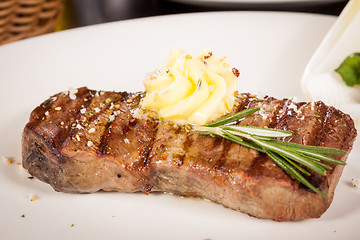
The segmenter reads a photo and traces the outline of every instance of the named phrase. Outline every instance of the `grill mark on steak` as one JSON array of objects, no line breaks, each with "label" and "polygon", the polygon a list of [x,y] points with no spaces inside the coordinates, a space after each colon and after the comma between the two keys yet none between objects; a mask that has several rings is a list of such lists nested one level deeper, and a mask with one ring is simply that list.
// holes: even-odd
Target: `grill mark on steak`
[{"label": "grill mark on steak", "polygon": [[[228,141],[225,140],[227,139],[222,138],[220,144],[222,144],[222,148],[221,153],[219,156],[219,159],[215,162],[214,169],[217,170],[229,170],[233,167],[229,167],[225,166],[226,162],[226,157],[228,153],[230,148],[233,144],[232,142]],[[216,139],[218,139],[217,137]],[[216,140],[215,141],[216,143]]]},{"label": "grill mark on steak", "polygon": [[[145,124],[145,131],[150,134],[147,137],[148,141],[146,141],[144,142],[144,146],[142,154],[140,156],[140,160],[143,168],[147,167],[149,158],[149,156],[153,148],[153,145],[156,134],[158,129],[154,126],[148,122],[146,123]],[[135,118],[133,122],[135,122],[137,121]],[[148,126],[151,125],[150,127]]]},{"label": "grill mark on steak", "polygon": [[[69,126],[71,122],[79,117],[80,106],[88,104],[83,99],[91,99],[93,91],[90,91],[86,88],[80,88],[75,95],[76,96],[75,100],[70,99],[67,94],[59,94],[55,95],[43,104],[36,108],[31,115],[31,118],[38,121],[32,121],[33,125],[28,128],[32,128],[40,134],[44,139],[48,139],[49,144],[55,149],[61,148],[65,141],[68,139],[70,132],[62,130],[58,125],[52,124],[52,122],[59,124],[63,122],[65,126]],[[44,126],[40,126],[39,121],[44,121],[43,119],[47,118],[46,124],[41,124]],[[72,106],[66,110],[63,106],[67,105]],[[48,127],[50,131],[44,131],[44,129],[48,129]],[[62,109],[57,110],[59,106]],[[57,112],[61,114],[53,114]],[[56,116],[55,119],[51,117]]]},{"label": "grill mark on steak", "polygon": [[105,127],[105,129],[102,135],[101,136],[100,144],[98,146],[97,155],[100,156],[107,155],[108,153],[107,147],[110,139],[111,130],[110,132],[110,125],[113,123],[108,122]]},{"label": "grill mark on steak", "polygon": [[[337,166],[324,177],[315,174],[308,180],[325,192],[330,198],[325,199],[297,183],[271,161],[266,155],[216,136],[205,136],[165,122],[135,117],[134,112],[137,108],[142,97],[141,93],[130,94],[126,93],[105,92],[101,93],[84,88],[78,90],[78,97],[72,101],[67,94],[59,94],[52,99],[46,101],[33,111],[23,134],[23,166],[34,176],[45,182],[50,183],[56,191],[73,192],[94,192],[102,189],[107,191],[136,192],[164,191],[189,196],[199,196],[257,217],[284,220],[319,217],[330,205],[337,182],[344,166]],[[292,142],[341,148],[350,151],[356,135],[356,130],[350,117],[331,107],[327,107],[322,103],[295,103],[290,100],[279,100],[267,97],[261,102],[247,94],[239,94],[233,112],[260,105],[261,110],[242,120],[239,124],[258,126],[266,126],[290,130],[295,135],[284,139]],[[60,105],[63,111],[54,111],[54,107]],[[82,114],[84,108],[93,115]],[[345,161],[347,156],[334,156]],[[62,121],[68,121],[65,125],[58,124]],[[43,121],[46,111],[50,112]],[[82,127],[72,126],[79,123]],[[108,122],[113,120],[113,126]],[[88,100],[81,99],[81,95]],[[110,119],[113,114],[115,119]],[[321,117],[313,117],[317,114]]]},{"label": "grill mark on steak", "polygon": [[[322,134],[323,124],[323,116],[326,111],[325,105],[320,103],[295,103],[287,101],[284,107],[284,113],[280,121],[275,127],[281,129],[287,130],[293,133],[293,135],[284,139],[288,141],[308,145],[322,146],[319,136]],[[311,176],[303,176],[317,188],[321,190],[325,188],[327,184],[326,181],[326,176],[322,176],[311,170],[308,170]],[[307,191],[312,191],[302,184],[299,184],[299,187]],[[301,120],[307,124],[302,124],[302,128],[299,128]],[[301,164],[299,164],[300,167],[305,167]],[[289,107],[291,103],[292,108]],[[294,118],[293,116],[299,116]]]},{"label": "grill mark on steak", "polygon": [[[70,115],[69,117],[63,115],[64,125],[67,125],[70,129],[71,125],[70,127],[71,122],[75,121],[81,116],[80,111],[81,107],[87,107],[90,103],[93,98],[95,91],[90,91],[89,92],[87,88],[80,88],[75,95],[75,101],[68,100],[64,103],[60,103],[60,105],[71,104],[71,102],[75,102],[78,103],[73,106],[74,107],[69,109]],[[59,141],[58,143],[58,147],[63,146],[65,140],[69,138],[75,132],[73,131],[61,131],[59,132],[63,134],[62,135],[58,137]],[[65,112],[65,109],[60,110]],[[71,120],[67,122],[66,123],[67,120]],[[84,100],[87,99],[87,101]],[[48,114],[51,115],[51,113]]]},{"label": "grill mark on steak", "polygon": [[[221,147],[219,146],[224,144],[224,142],[223,140],[225,139],[219,137],[215,137],[213,142],[212,145],[211,149],[213,150],[219,147]],[[222,147],[224,146],[221,146]]]},{"label": "grill mark on steak", "polygon": [[109,126],[109,121],[110,113],[107,111],[110,105],[106,104],[108,98],[109,94],[102,92],[97,92],[88,106],[81,109],[81,113],[78,119],[73,122],[71,126],[70,140],[66,146],[68,150],[69,149],[75,150],[80,149],[86,151],[90,149],[95,153],[100,154],[99,148],[101,152],[102,142],[104,140],[104,134],[107,130]]}]

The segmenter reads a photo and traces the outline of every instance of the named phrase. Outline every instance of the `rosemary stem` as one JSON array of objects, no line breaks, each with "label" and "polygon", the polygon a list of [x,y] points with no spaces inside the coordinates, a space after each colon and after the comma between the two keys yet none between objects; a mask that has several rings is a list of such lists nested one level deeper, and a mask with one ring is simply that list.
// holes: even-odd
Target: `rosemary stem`
[{"label": "rosemary stem", "polygon": [[314,164],[313,161],[305,161],[307,160],[303,158],[298,155],[280,148],[273,145],[264,141],[259,140],[256,138],[249,135],[243,134],[243,138],[244,137],[250,140],[267,149],[290,158],[291,159],[299,163],[300,163],[316,172],[322,175],[326,175],[326,171],[322,168],[321,168],[317,165]]},{"label": "rosemary stem", "polygon": [[295,179],[297,180],[315,192],[319,194],[325,198],[328,198],[328,196],[315,187],[305,178],[293,168],[292,168],[290,164],[286,163],[282,158],[275,154],[269,151],[265,150],[268,156],[279,166],[286,172]]},{"label": "rosemary stem", "polygon": [[201,134],[216,135],[244,146],[266,154],[282,169],[293,178],[325,198],[328,198],[325,194],[315,187],[302,175],[311,176],[311,173],[305,169],[305,167],[321,175],[326,175],[326,171],[332,169],[332,167],[323,162],[327,162],[335,164],[344,165],[347,163],[334,158],[327,155],[346,155],[346,151],[339,149],[324,147],[303,145],[279,140],[275,138],[291,136],[291,132],[278,129],[273,129],[250,126],[246,126],[238,125],[238,121],[252,114],[261,108],[256,107],[245,110],[229,116],[204,126],[194,126],[191,128]]}]

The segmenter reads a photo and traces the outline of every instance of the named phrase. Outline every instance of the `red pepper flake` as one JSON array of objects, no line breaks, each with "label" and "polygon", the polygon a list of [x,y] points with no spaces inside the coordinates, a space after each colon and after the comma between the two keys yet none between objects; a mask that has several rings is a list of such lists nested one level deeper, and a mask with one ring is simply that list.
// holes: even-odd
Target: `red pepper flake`
[{"label": "red pepper flake", "polygon": [[235,76],[238,77],[240,76],[240,72],[235,68],[232,68],[232,71]]},{"label": "red pepper flake", "polygon": [[119,126],[114,122],[110,124],[110,128],[111,127]]},{"label": "red pepper flake", "polygon": [[212,56],[212,52],[209,52],[208,55],[206,55],[202,58],[207,59]]},{"label": "red pepper flake", "polygon": [[163,160],[167,160],[167,156],[165,155],[163,155]]}]

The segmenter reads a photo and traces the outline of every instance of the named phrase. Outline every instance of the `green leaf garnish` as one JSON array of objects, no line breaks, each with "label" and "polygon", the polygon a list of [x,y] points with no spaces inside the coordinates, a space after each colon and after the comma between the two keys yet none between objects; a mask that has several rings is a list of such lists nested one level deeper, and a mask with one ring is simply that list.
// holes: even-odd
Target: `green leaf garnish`
[{"label": "green leaf garnish", "polygon": [[353,53],[353,54],[347,57],[340,65],[335,71],[339,73],[347,86],[353,86],[357,84],[360,84],[360,53]]},{"label": "green leaf garnish", "polygon": [[328,197],[322,192],[311,184],[303,175],[310,176],[312,175],[307,169],[311,170],[321,175],[326,175],[326,171],[332,169],[326,162],[342,165],[347,163],[329,156],[330,155],[346,155],[346,151],[334,148],[304,145],[280,140],[277,138],[292,136],[291,132],[278,129],[237,125],[238,121],[252,114],[261,108],[257,107],[239,112],[203,126],[194,126],[193,129],[205,135],[217,135],[224,138],[268,155],[276,164],[292,177],[315,192],[326,198]]}]

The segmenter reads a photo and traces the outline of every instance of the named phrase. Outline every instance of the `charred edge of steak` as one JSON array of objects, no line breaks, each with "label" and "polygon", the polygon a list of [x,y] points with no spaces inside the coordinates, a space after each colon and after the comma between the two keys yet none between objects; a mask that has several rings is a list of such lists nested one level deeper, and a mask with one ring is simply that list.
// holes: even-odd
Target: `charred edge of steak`
[{"label": "charred edge of steak", "polygon": [[71,122],[75,119],[79,118],[80,114],[80,109],[89,105],[94,95],[95,91],[90,90],[86,88],[79,88],[76,94],[76,99],[74,100],[68,97],[63,94],[58,94],[53,96],[38,107],[31,113],[30,120],[26,127],[35,131],[39,121],[40,122],[43,121],[46,116],[59,115],[60,118],[54,119],[54,125],[51,119],[43,122],[48,124],[48,128],[54,128],[49,131],[43,132],[38,132],[38,134],[44,137],[53,148],[61,148],[61,146],[68,138],[70,134],[71,136],[71,131],[65,131],[58,127],[56,127],[55,124],[63,124],[65,126],[69,126]]},{"label": "charred edge of steak", "polygon": [[[117,190],[127,192],[142,191],[147,192],[151,191],[152,185],[147,178],[143,176],[147,165],[148,156],[151,152],[153,140],[156,134],[157,121],[138,120],[132,116],[131,111],[136,109],[141,99],[142,94],[136,94],[92,91],[85,88],[79,88],[75,99],[70,99],[69,94],[64,93],[55,95],[46,101],[33,111],[29,122],[25,127],[23,135],[23,166],[33,175],[53,186],[55,190],[67,192],[93,192],[102,189],[114,189],[118,182],[124,182],[124,187]],[[114,160],[121,151],[126,153],[120,161]],[[112,177],[108,184],[103,178],[106,172]],[[120,138],[122,142],[119,147],[118,143]]]},{"label": "charred edge of steak", "polygon": [[81,192],[74,186],[69,182],[64,174],[64,169],[62,164],[69,161],[69,160],[55,149],[49,144],[40,136],[38,136],[29,131],[23,133],[23,142],[28,142],[32,143],[23,148],[23,167],[28,170],[31,175],[36,177],[40,180],[44,182],[48,183],[57,191],[62,191],[76,193]]},{"label": "charred edge of steak", "polygon": [[[332,147],[342,149],[350,152],[357,133],[353,121],[350,116],[332,107],[327,106],[321,102],[316,102],[310,103],[302,102],[296,103],[287,99],[280,100],[270,97],[266,97],[264,102],[260,105],[271,105],[274,101],[279,103],[273,107],[273,111],[274,115],[269,117],[269,122],[265,126],[291,131],[293,135],[285,140],[297,143],[307,145]],[[337,169],[343,169],[343,166],[326,163],[333,168],[328,171],[325,177],[309,169],[311,176],[303,176],[317,188],[322,191],[328,189],[331,181],[330,175]],[[254,162],[248,173],[253,174],[263,174],[263,169],[257,171],[256,168],[263,165]],[[345,161],[348,156],[331,156],[337,159]],[[313,192],[307,187],[301,184],[298,186],[307,191]],[[259,126],[256,121],[252,121],[250,125],[254,124]],[[332,198],[333,194],[331,191],[328,196]],[[243,124],[252,120],[247,119]],[[256,106],[253,102],[250,107]],[[271,161],[268,157],[264,155],[266,159]],[[266,161],[261,158],[256,160]],[[254,117],[250,115],[250,119]]]},{"label": "charred edge of steak", "polygon": [[[56,191],[73,192],[94,192],[99,190],[129,192],[142,191],[146,193],[152,191],[162,191],[175,193],[186,196],[197,196],[205,198],[256,217],[284,220],[319,217],[330,205],[336,185],[340,177],[343,166],[334,166],[325,177],[314,173],[307,179],[328,195],[330,199],[325,199],[293,180],[267,156],[219,137],[200,135],[173,124],[152,119],[136,118],[135,113],[142,98],[142,93],[111,92],[93,91],[86,88],[79,88],[74,100],[67,93],[58,94],[47,100],[32,112],[29,123],[25,127],[23,135],[23,166],[34,176],[52,185]],[[240,122],[241,125],[264,126],[292,131],[293,135],[284,140],[308,145],[336,147],[350,152],[357,133],[352,120],[349,116],[320,102],[312,103],[296,103],[287,99],[279,100],[268,97],[260,101],[248,94],[239,94],[233,112],[260,105],[260,110]],[[347,156],[333,156],[344,161]]]}]

